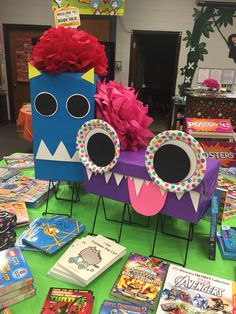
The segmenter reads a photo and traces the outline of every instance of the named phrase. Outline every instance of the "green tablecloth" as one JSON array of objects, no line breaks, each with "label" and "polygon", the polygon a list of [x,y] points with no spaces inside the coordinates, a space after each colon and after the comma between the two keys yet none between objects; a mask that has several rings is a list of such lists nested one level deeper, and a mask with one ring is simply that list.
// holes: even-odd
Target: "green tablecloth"
[{"label": "green tablecloth", "polygon": [[[93,310],[93,314],[98,314],[101,305],[104,299],[115,299],[109,297],[109,293],[127,257],[130,252],[135,252],[146,255],[151,254],[155,225],[156,221],[156,217],[151,217],[149,228],[124,224],[121,242],[127,249],[127,255],[124,257],[93,281],[86,289],[93,290],[95,298]],[[10,307],[13,314],[39,314],[48,291],[50,287],[79,288],[79,286],[47,277],[47,273],[69,246],[69,244],[53,255],[47,255],[42,253],[29,251],[22,251],[34,277],[34,283],[36,290],[35,296]],[[235,261],[223,260],[217,247],[216,261],[208,260],[209,222],[203,220],[195,227],[194,238],[190,245],[188,258],[186,267],[191,269],[231,280],[235,280]],[[80,190],[80,201],[74,205],[73,214],[72,218],[76,219],[86,225],[86,232],[81,236],[84,236],[91,231],[98,197],[84,192],[83,185]],[[155,255],[181,262],[183,261],[185,250],[185,241],[158,234]],[[114,222],[106,221],[101,207],[98,216],[95,232],[103,235],[117,238],[119,231],[119,224]],[[121,217],[123,205],[117,202],[109,200],[105,200],[108,217],[117,218]],[[69,211],[69,206],[68,202],[62,201],[57,201],[53,195],[49,202],[49,209],[55,213]],[[170,219],[171,230],[182,235],[187,232],[187,224],[179,220]],[[30,208],[28,211],[30,217],[30,221],[37,217],[41,217],[42,213],[45,209],[45,203],[36,209]],[[60,189],[63,197],[70,197],[70,190],[67,185],[63,185]],[[132,212],[135,222],[146,224],[146,218]],[[33,170],[25,170],[22,174],[33,176]],[[20,235],[26,227],[17,228],[17,235]]]}]

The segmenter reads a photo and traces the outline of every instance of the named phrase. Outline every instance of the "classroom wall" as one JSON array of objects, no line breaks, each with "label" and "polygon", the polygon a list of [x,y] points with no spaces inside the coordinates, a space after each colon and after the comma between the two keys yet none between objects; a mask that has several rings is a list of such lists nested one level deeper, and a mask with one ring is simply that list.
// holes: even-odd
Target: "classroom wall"
[{"label": "classroom wall", "polygon": [[[116,60],[122,61],[122,71],[116,73],[116,80],[122,80],[124,84],[128,84],[129,66],[130,44],[131,34],[132,30],[174,31],[178,31],[182,32],[182,38],[186,37],[186,30],[192,31],[194,22],[192,16],[196,0],[150,0],[146,1],[140,0],[126,0],[125,7],[125,13],[123,17],[118,17],[117,26]],[[0,0],[0,23],[25,24],[50,25],[54,25],[53,16],[51,9],[51,0],[23,0],[19,1],[11,0]],[[223,68],[235,69],[236,65],[233,60],[228,58],[228,48],[217,30],[215,32],[210,34],[210,38],[204,38],[203,40],[207,45],[208,53],[205,57],[205,61],[200,61],[198,67]],[[182,41],[181,46],[179,62],[179,69],[185,65],[187,56],[189,49],[185,47],[186,42]],[[234,17],[234,24],[226,28],[222,27],[222,32],[226,38],[230,33],[235,33],[236,25],[236,20]],[[184,79],[179,70],[177,81],[177,85],[182,83]],[[196,85],[197,70],[192,84]]]}]

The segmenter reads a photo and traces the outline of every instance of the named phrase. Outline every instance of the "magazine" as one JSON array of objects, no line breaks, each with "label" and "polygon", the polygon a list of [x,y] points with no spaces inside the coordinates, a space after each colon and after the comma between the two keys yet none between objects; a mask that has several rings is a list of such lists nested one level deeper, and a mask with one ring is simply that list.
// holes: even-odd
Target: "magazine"
[{"label": "magazine", "polygon": [[80,313],[80,314],[84,313],[88,314],[92,313],[93,301],[94,301],[93,292],[89,290],[70,289],[64,288],[56,288],[52,287],[49,291],[46,298],[42,309],[40,314],[63,313]]},{"label": "magazine", "polygon": [[169,264],[168,263],[157,258],[140,255],[135,253],[131,253],[129,257],[113,287],[110,293],[113,296],[127,301],[138,305],[145,306],[149,309],[154,310],[157,306],[159,296],[168,268]]},{"label": "magazine", "polygon": [[129,303],[119,302],[108,300],[104,300],[104,301],[100,309],[100,310],[99,314],[108,314],[112,313],[119,314],[148,314],[148,310],[146,307],[132,304]]},{"label": "magazine", "polygon": [[17,221],[17,227],[23,226],[28,224],[29,222],[29,218],[27,210],[27,208],[24,202],[19,201],[16,201],[12,202],[0,202],[0,212],[5,211],[9,212],[16,215]]},{"label": "magazine", "polygon": [[173,314],[177,313],[186,314],[220,313],[229,314],[233,314],[233,305],[232,303],[235,283],[231,281],[220,278],[171,264],[169,268],[165,283],[162,292],[160,301],[156,313],[159,314]]}]

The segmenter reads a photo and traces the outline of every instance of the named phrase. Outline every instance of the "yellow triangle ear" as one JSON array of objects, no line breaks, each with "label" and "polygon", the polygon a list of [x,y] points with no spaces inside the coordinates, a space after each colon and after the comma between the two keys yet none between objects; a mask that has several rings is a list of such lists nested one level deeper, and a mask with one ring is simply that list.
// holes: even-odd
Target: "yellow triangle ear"
[{"label": "yellow triangle ear", "polygon": [[28,75],[29,79],[31,79],[38,76],[42,75],[42,73],[32,65],[29,63],[28,64]]},{"label": "yellow triangle ear", "polygon": [[94,68],[91,69],[81,76],[81,78],[91,83],[92,84],[94,84]]}]

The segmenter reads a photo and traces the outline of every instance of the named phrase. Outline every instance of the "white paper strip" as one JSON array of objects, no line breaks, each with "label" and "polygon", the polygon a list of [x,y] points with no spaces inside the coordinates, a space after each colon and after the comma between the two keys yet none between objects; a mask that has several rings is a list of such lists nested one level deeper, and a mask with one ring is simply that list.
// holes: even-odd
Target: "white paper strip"
[{"label": "white paper strip", "polygon": [[90,180],[93,173],[92,171],[87,168],[86,169],[88,180]]},{"label": "white paper strip", "polygon": [[123,178],[123,175],[122,174],[114,173],[113,172],[117,186],[119,186],[120,183]]},{"label": "white paper strip", "polygon": [[112,175],[112,172],[109,171],[104,173],[106,183],[108,183]]},{"label": "white paper strip", "polygon": [[134,182],[136,193],[137,197],[138,196],[142,186],[144,182],[144,180],[142,179],[134,178]]},{"label": "white paper strip", "polygon": [[178,192],[177,191],[176,196],[178,199],[179,200],[182,198],[185,193],[183,192]]},{"label": "white paper strip", "polygon": [[191,191],[189,192],[194,208],[197,213],[199,201],[200,197],[200,193],[193,191]]}]

